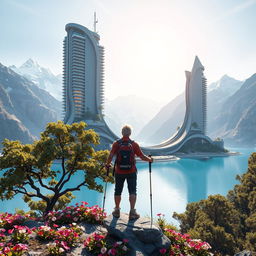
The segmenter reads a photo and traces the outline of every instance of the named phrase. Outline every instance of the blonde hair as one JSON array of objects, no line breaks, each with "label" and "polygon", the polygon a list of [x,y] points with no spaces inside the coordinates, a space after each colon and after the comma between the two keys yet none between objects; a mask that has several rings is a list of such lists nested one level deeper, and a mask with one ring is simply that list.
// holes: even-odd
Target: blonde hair
[{"label": "blonde hair", "polygon": [[123,125],[122,131],[122,135],[125,136],[130,136],[132,131],[132,127],[129,125],[125,125],[124,127]]}]

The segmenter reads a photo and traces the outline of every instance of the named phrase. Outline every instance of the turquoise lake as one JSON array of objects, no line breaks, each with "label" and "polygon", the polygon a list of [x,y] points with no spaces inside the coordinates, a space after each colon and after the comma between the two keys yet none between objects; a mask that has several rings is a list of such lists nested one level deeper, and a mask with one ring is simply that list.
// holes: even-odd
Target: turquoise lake
[{"label": "turquoise lake", "polygon": [[[251,148],[250,149],[232,148],[231,151],[237,151],[242,153],[236,156],[222,157],[211,158],[207,160],[183,159],[171,162],[161,162],[152,164],[152,173],[153,215],[155,218],[157,213],[165,214],[167,220],[177,224],[171,217],[174,211],[181,213],[184,211],[187,203],[207,198],[208,195],[219,194],[226,195],[229,190],[233,188],[234,184],[237,184],[236,176],[246,172],[247,168],[248,158],[255,149]],[[149,178],[148,163],[137,163],[138,171],[138,194],[136,208],[139,213],[143,216],[150,216],[150,197]],[[77,197],[72,202],[72,206],[77,202],[86,201],[91,205],[97,204],[102,206],[103,196],[104,195],[84,188],[80,191],[73,194]],[[13,200],[7,201],[0,201],[0,211],[14,212],[16,208],[28,210],[27,206],[23,201],[21,196],[16,196]],[[114,185],[108,183],[105,208],[109,215],[112,211],[114,205],[113,201]],[[129,205],[127,189],[125,183],[121,205],[121,212],[129,212]],[[71,185],[76,184],[82,179],[82,175],[76,175],[70,182]],[[54,170],[59,168],[59,164],[53,164]]]}]

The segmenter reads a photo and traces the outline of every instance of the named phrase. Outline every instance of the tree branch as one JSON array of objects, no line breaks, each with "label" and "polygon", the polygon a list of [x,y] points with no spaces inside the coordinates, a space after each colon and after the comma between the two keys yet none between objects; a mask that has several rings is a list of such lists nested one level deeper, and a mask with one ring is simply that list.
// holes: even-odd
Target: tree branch
[{"label": "tree branch", "polygon": [[39,188],[35,186],[33,179],[28,175],[27,174],[27,178],[29,182],[29,184],[35,191],[36,189],[37,194],[37,198],[38,197],[44,200],[48,203],[50,202],[50,199],[42,194]]},{"label": "tree branch", "polygon": [[84,186],[86,183],[86,181],[83,182],[76,187],[67,189],[60,193],[59,195],[61,196],[67,193],[68,192],[77,191],[75,190],[80,190],[80,187]]},{"label": "tree branch", "polygon": [[35,194],[30,194],[26,192],[22,191],[18,189],[13,189],[13,190],[16,194],[20,193],[21,194],[27,195],[29,197],[37,197],[37,195]]},{"label": "tree branch", "polygon": [[42,179],[38,173],[34,172],[31,170],[29,171],[36,176],[37,176],[37,178],[41,186],[45,188],[54,192],[55,192],[55,189],[51,187],[50,187],[43,183]]},{"label": "tree branch", "polygon": [[62,176],[58,183],[57,183],[55,187],[56,191],[58,188],[59,190],[63,187],[59,188],[59,187],[63,181],[66,175],[65,163],[65,159],[66,158],[62,157]]},{"label": "tree branch", "polygon": [[77,157],[79,156],[76,155],[74,160],[72,169],[71,169],[67,178],[67,179],[63,181],[59,188],[59,192],[63,187],[70,179],[73,174],[73,170],[77,161]]}]

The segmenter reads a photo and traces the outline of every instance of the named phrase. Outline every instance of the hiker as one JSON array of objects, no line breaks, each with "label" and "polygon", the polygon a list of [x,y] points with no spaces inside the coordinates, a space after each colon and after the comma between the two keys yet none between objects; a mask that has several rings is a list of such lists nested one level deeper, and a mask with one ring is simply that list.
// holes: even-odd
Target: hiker
[{"label": "hiker", "polygon": [[127,180],[129,194],[130,208],[129,219],[132,220],[138,219],[140,216],[136,211],[135,206],[137,194],[136,195],[137,187],[137,170],[136,166],[135,157],[136,156],[140,157],[143,161],[153,162],[153,158],[147,156],[143,154],[138,144],[130,139],[131,132],[132,128],[128,125],[126,125],[122,128],[122,132],[123,138],[113,143],[112,148],[106,163],[106,168],[109,168],[112,160],[115,155],[116,157],[114,168],[115,178],[115,191],[114,195],[115,207],[112,213],[113,217],[120,218],[120,208],[121,196],[125,180]]}]

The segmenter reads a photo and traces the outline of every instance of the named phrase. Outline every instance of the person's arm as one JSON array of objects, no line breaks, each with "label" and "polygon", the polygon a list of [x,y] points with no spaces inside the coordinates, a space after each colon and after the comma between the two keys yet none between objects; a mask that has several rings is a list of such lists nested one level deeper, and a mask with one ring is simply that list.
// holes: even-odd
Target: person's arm
[{"label": "person's arm", "polygon": [[105,165],[108,169],[111,165],[111,162],[115,154],[116,150],[116,144],[115,142],[112,146],[112,148],[109,155]]},{"label": "person's arm", "polygon": [[153,162],[153,158],[151,157],[145,156],[147,155],[141,154],[143,155],[139,156],[141,160],[151,162]]},{"label": "person's arm", "polygon": [[151,157],[149,157],[144,154],[143,153],[140,148],[138,144],[135,142],[134,141],[135,145],[135,153],[139,158],[140,156],[140,159],[144,161],[153,162],[153,158]]},{"label": "person's arm", "polygon": [[114,154],[111,152],[110,153],[107,160],[105,165],[106,167],[110,167],[112,159],[113,159]]}]

